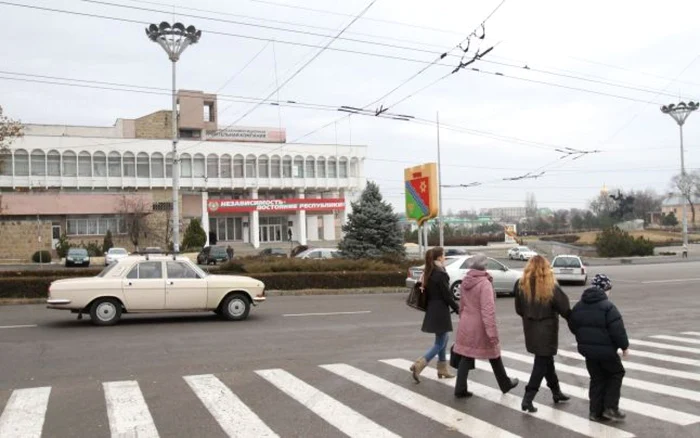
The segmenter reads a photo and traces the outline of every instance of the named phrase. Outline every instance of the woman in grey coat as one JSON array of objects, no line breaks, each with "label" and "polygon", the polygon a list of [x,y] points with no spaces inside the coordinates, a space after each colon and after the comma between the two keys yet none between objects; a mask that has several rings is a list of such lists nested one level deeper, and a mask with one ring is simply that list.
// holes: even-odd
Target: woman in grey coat
[{"label": "woman in grey coat", "polygon": [[459,309],[449,288],[449,277],[444,268],[445,257],[443,248],[437,247],[427,251],[423,279],[423,293],[427,294],[427,306],[422,326],[422,332],[435,334],[435,341],[433,346],[409,368],[416,383],[420,382],[419,376],[423,370],[434,357],[438,355],[438,362],[437,366],[438,378],[451,378],[455,376],[449,372],[446,357],[446,351],[449,334],[453,329],[450,312],[458,313]]}]

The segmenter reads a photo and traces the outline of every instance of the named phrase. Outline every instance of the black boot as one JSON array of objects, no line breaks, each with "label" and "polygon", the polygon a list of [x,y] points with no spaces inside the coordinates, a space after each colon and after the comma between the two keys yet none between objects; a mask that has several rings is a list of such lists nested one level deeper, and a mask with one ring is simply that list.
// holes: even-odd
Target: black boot
[{"label": "black boot", "polygon": [[604,411],[602,416],[608,419],[616,421],[621,421],[625,419],[626,418],[626,414],[621,411],[617,408],[609,408]]},{"label": "black boot", "polygon": [[557,387],[552,389],[552,394],[554,403],[557,404],[561,402],[566,402],[570,400],[570,397],[562,393],[560,388],[557,386]]},{"label": "black boot", "polygon": [[521,406],[523,412],[535,413],[539,410],[533,405],[533,401],[537,391],[530,390],[526,390]]},{"label": "black boot", "polygon": [[459,399],[472,397],[473,395],[473,393],[468,391],[465,391],[461,392],[455,392],[455,395],[454,393],[455,398]]},{"label": "black boot", "polygon": [[515,378],[511,378],[513,379],[509,379],[509,384],[507,388],[503,391],[501,391],[505,394],[506,394],[519,385],[519,379]]}]

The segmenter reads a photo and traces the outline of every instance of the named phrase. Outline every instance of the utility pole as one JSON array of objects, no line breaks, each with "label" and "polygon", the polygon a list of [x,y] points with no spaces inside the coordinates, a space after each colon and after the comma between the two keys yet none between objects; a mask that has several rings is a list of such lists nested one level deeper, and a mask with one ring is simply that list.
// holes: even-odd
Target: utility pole
[{"label": "utility pole", "polygon": [[439,214],[439,246],[444,248],[444,225],[443,210],[442,187],[441,158],[440,133],[439,111],[436,114],[437,140],[438,173]]}]

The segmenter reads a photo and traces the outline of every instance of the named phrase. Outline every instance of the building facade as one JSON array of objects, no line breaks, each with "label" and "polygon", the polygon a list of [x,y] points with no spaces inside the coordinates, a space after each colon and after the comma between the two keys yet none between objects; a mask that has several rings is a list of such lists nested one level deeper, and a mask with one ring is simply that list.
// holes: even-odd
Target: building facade
[{"label": "building facade", "polygon": [[[135,249],[134,239],[141,246],[168,246],[171,230],[173,156],[170,136],[172,119],[169,111],[159,111],[141,118],[130,120],[120,119],[111,127],[90,127],[47,125],[26,125],[24,137],[13,143],[0,168],[0,250],[1,258],[27,260],[35,250],[55,248],[61,236],[75,243],[101,242],[108,229],[119,246]],[[241,248],[294,243],[336,243],[350,203],[365,186],[364,169],[366,146],[286,144],[284,130],[277,128],[218,127],[216,96],[182,90],[179,94],[179,142],[181,239],[189,220],[199,218],[211,243],[230,244]],[[135,225],[144,229],[142,235],[133,238]]]},{"label": "building facade", "polygon": [[683,203],[686,202],[686,212],[687,222],[690,227],[696,227],[700,225],[700,197],[692,197],[692,208],[690,203],[688,203],[686,199],[680,196],[673,196],[666,198],[663,202],[661,211],[662,215],[674,214],[679,222],[682,223],[683,211]]}]

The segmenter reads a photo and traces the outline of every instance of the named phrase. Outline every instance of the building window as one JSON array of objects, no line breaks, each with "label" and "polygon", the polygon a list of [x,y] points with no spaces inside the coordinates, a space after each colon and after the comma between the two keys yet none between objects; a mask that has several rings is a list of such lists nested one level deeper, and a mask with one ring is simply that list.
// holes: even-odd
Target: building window
[{"label": "building window", "polygon": [[358,177],[358,162],[357,158],[353,158],[350,162],[350,177]]},{"label": "building window", "polygon": [[316,177],[315,166],[315,162],[313,157],[310,156],[306,158],[306,177],[309,178],[314,178]]},{"label": "building window", "polygon": [[339,162],[339,178],[347,178],[348,176],[348,163],[347,158],[341,158]]},{"label": "building window", "polygon": [[126,234],[126,229],[123,218],[110,216],[106,217],[95,216],[93,217],[88,217],[68,218],[66,222],[67,226],[66,235],[72,236],[105,235],[109,230],[114,234]]},{"label": "building window", "polygon": [[31,153],[31,176],[45,176],[46,172],[45,154],[41,151],[36,150]]},{"label": "building window", "polygon": [[336,158],[333,157],[328,160],[328,177],[331,178],[337,178]]},{"label": "building window", "polygon": [[215,122],[215,114],[214,103],[212,102],[209,103],[205,102],[203,108],[203,121],[206,122]]},{"label": "building window", "polygon": [[271,162],[271,177],[274,178],[281,178],[281,160],[279,156],[276,155],[272,157]]},{"label": "building window", "polygon": [[96,152],[93,157],[93,175],[96,177],[107,177],[107,162],[106,155],[102,152]]},{"label": "building window", "polygon": [[5,155],[4,153],[0,153],[0,175],[5,176],[12,176],[12,158],[10,154]]},{"label": "building window", "polygon": [[137,178],[149,178],[150,172],[150,167],[149,158],[148,154],[142,152],[137,155]]},{"label": "building window", "polygon": [[288,156],[285,156],[283,160],[283,178],[291,178],[292,176],[292,158]]},{"label": "building window", "polygon": [[83,177],[92,177],[92,168],[91,157],[88,152],[81,152],[78,157],[78,176]]},{"label": "building window", "polygon": [[255,178],[256,176],[256,157],[253,155],[248,155],[245,160],[245,177],[248,178]]},{"label": "building window", "polygon": [[69,151],[63,154],[63,169],[62,173],[63,177],[77,177],[77,161],[76,156],[74,152]]},{"label": "building window", "polygon": [[166,178],[172,178],[173,160],[172,156],[173,157],[172,153],[168,153],[167,155],[166,153],[165,164],[165,172]]},{"label": "building window", "polygon": [[14,164],[15,170],[14,172],[15,176],[29,176],[29,156],[27,151],[23,150],[17,150],[14,154]]},{"label": "building window", "polygon": [[123,177],[136,177],[136,166],[134,154],[130,152],[126,152],[123,157]]},{"label": "building window", "polygon": [[322,157],[317,160],[317,177],[320,178],[326,178],[326,163],[325,158]]},{"label": "building window", "polygon": [[61,169],[60,164],[60,155],[58,151],[53,150],[48,153],[47,158],[47,172],[48,176],[59,177],[61,173],[60,174]]},{"label": "building window", "polygon": [[219,178],[219,161],[218,156],[214,154],[207,155],[207,175],[206,173],[207,178]]},{"label": "building window", "polygon": [[122,168],[121,157],[118,152],[111,152],[108,156],[108,177],[122,177]]},{"label": "building window", "polygon": [[193,176],[196,178],[205,178],[205,159],[204,155],[200,154],[196,154],[194,157],[193,166]]},{"label": "building window", "polygon": [[258,174],[260,178],[269,178],[269,161],[267,155],[263,155],[258,158]]},{"label": "building window", "polygon": [[192,177],[192,163],[191,156],[185,153],[180,156],[180,172],[182,177]]},{"label": "building window", "polygon": [[164,178],[164,161],[162,153],[154,153],[151,157],[151,178]]},{"label": "building window", "polygon": [[232,170],[231,166],[232,164],[231,159],[231,155],[226,154],[221,157],[220,168],[220,178],[230,179],[232,175]]},{"label": "building window", "polygon": [[201,138],[201,131],[199,130],[186,130],[182,129],[181,131],[180,129],[180,138],[187,139],[197,139]]},{"label": "building window", "polygon": [[234,158],[233,171],[234,169],[234,178],[243,178],[244,176],[244,159],[242,155],[236,155]]},{"label": "building window", "polygon": [[303,178],[304,176],[304,161],[303,157],[297,156],[294,160],[294,178]]}]

